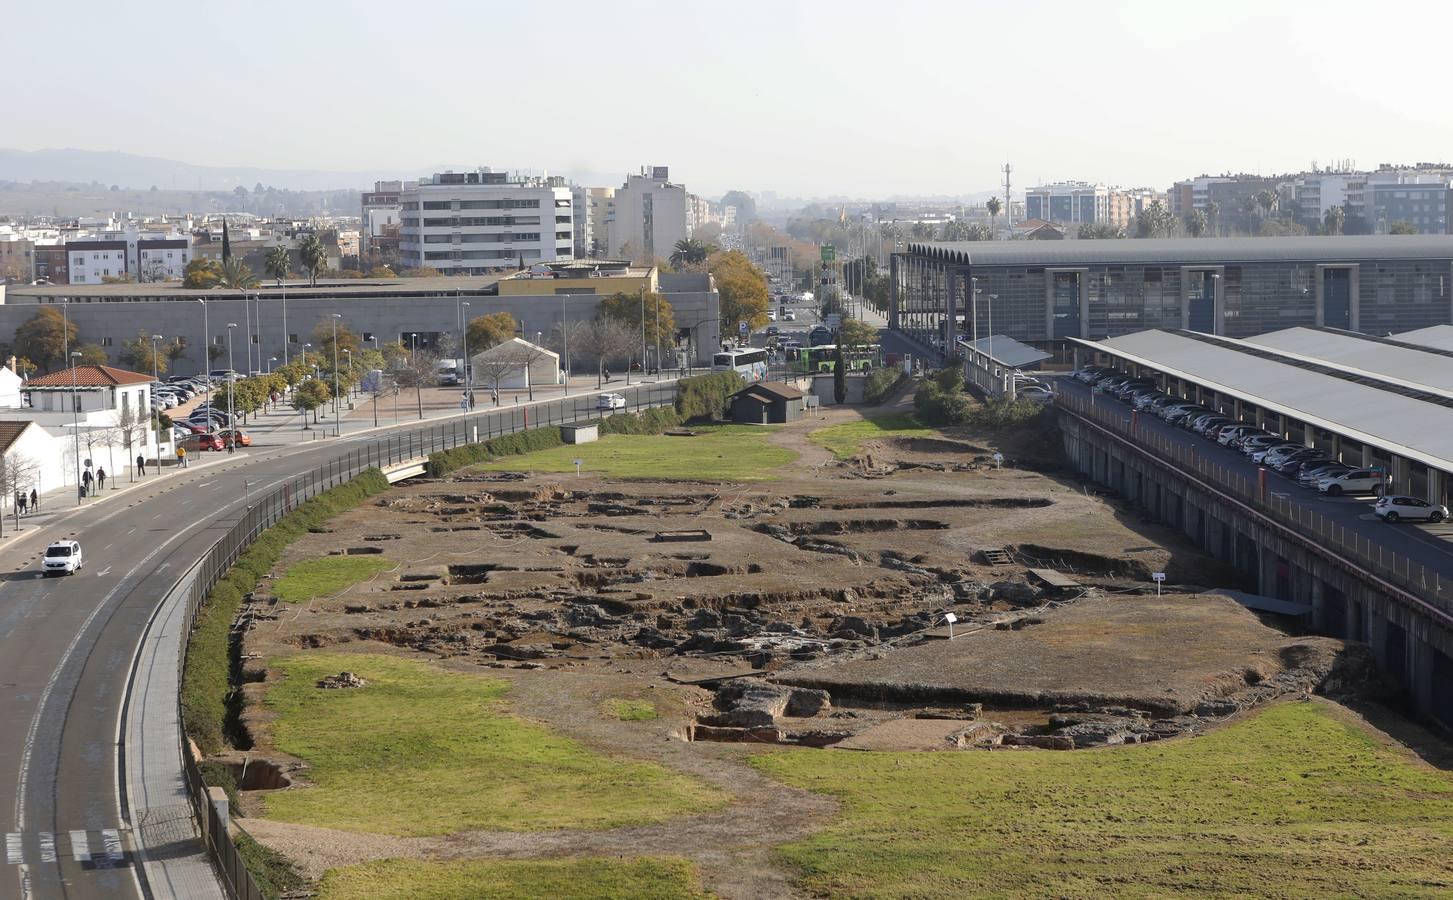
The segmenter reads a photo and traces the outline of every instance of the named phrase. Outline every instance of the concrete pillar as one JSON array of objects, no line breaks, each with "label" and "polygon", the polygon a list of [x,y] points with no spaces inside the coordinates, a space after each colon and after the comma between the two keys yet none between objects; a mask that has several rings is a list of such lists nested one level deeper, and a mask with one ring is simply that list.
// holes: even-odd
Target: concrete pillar
[{"label": "concrete pillar", "polygon": [[1334,432],[1332,438],[1331,456],[1334,461],[1342,461],[1342,443],[1341,436]]},{"label": "concrete pillar", "polygon": [[1370,446],[1364,443],[1362,446],[1362,451],[1359,465],[1365,468],[1370,467],[1374,464],[1374,451]]},{"label": "concrete pillar", "polygon": [[890,330],[899,330],[901,297],[900,296],[900,255],[894,252],[889,258],[890,280],[890,302],[888,314],[888,326]]},{"label": "concrete pillar", "polygon": [[1232,418],[1239,422],[1243,421],[1243,404],[1240,398],[1233,398],[1232,405]]},{"label": "concrete pillar", "polygon": [[1425,500],[1435,504],[1443,504],[1446,487],[1446,475],[1441,471],[1429,467],[1426,480],[1427,488]]},{"label": "concrete pillar", "polygon": [[1393,456],[1391,460],[1391,488],[1394,493],[1408,494],[1412,491],[1411,478],[1411,471],[1409,462],[1406,458],[1399,456]]},{"label": "concrete pillar", "polygon": [[1304,421],[1300,423],[1302,431],[1302,445],[1309,448],[1315,448],[1315,427]]}]

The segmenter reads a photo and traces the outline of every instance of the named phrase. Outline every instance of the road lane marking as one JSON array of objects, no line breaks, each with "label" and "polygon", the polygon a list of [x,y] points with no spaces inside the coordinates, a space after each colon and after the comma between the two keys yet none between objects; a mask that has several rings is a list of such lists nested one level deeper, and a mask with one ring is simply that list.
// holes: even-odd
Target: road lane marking
[{"label": "road lane marking", "polygon": [[109,867],[114,867],[124,861],[124,853],[118,829],[103,829],[101,833],[104,856],[104,863]]},{"label": "road lane marking", "polygon": [[112,571],[113,566],[108,566],[97,573],[97,577],[102,577],[108,574]]},{"label": "road lane marking", "polygon": [[22,859],[23,847],[22,834],[12,832],[6,834],[6,858],[7,864],[16,865],[21,863]]},{"label": "road lane marking", "polygon": [[40,858],[43,863],[51,863],[55,862],[57,858],[54,833],[46,831],[39,833]]},{"label": "road lane marking", "polygon": [[88,836],[84,830],[71,830],[69,836],[73,858],[79,862],[84,863],[91,861],[91,856]]}]

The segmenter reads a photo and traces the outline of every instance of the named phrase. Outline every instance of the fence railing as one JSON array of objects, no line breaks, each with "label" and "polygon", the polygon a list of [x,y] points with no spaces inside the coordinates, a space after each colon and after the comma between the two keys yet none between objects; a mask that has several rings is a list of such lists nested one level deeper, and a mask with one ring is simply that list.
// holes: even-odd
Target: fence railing
[{"label": "fence railing", "polygon": [[[256,537],[303,501],[348,481],[370,468],[382,469],[426,458],[429,454],[523,430],[591,420],[620,410],[598,409],[596,396],[567,397],[503,409],[483,408],[445,422],[382,435],[366,444],[353,448],[267,492],[252,496],[244,483],[246,505],[241,517],[200,559],[189,582],[185,578],[174,588],[188,591],[183,625],[188,636],[178,657],[178,685],[183,683],[185,662],[193,626],[205,597]],[[207,798],[206,786],[189,741],[182,735],[182,757],[186,787],[206,848],[228,892],[238,900],[262,900],[262,893],[247,870],[242,857],[223,822]],[[636,412],[673,403],[677,392],[676,382],[614,387],[626,400],[626,411]]]},{"label": "fence railing", "polygon": [[1446,624],[1453,625],[1453,598],[1442,594],[1441,573],[1332,518],[1298,500],[1288,491],[1282,489],[1272,472],[1262,469],[1256,477],[1247,477],[1241,470],[1205,456],[1196,444],[1172,440],[1153,427],[1146,417],[1153,414],[1136,412],[1113,399],[1064,390],[1056,392],[1056,406],[1122,439],[1155,461],[1172,468],[1266,517],[1320,549],[1397,589],[1410,602]]}]

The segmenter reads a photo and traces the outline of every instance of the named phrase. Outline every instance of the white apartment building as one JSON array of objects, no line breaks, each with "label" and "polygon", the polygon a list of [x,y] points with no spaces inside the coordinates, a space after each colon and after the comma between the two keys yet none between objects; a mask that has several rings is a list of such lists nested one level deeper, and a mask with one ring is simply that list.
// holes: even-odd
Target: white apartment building
[{"label": "white apartment building", "polygon": [[122,228],[72,236],[65,241],[70,282],[74,284],[99,284],[107,277],[131,276],[138,282],[147,283],[182,279],[187,264],[193,258],[190,237],[174,231],[144,231],[133,223]]},{"label": "white apartment building", "polygon": [[407,185],[401,194],[400,262],[406,267],[430,266],[446,274],[483,274],[535,264],[574,259],[575,234],[571,191],[561,178],[511,177],[485,168],[473,172],[436,174]]},{"label": "white apartment building", "polygon": [[[615,188],[588,188],[588,205],[584,213],[588,216],[591,241],[589,249],[591,256],[604,256],[608,254],[610,244],[609,239],[610,231],[615,218]],[[578,208],[575,213],[581,214]]]},{"label": "white apartment building", "polygon": [[363,192],[361,197],[360,254],[367,255],[372,246],[372,239],[383,235],[385,227],[400,225],[401,211],[401,198],[405,187],[416,187],[415,182],[389,181],[376,181],[372,192]]},{"label": "white apartment building", "polygon": [[629,175],[625,184],[615,191],[615,218],[610,227],[609,242],[609,255],[614,258],[636,260],[648,262],[669,257],[676,243],[690,236],[690,212],[687,192],[684,185],[670,183],[668,166],[642,168],[640,175]]},{"label": "white apartment building", "polygon": [[571,189],[573,215],[573,252],[576,259],[585,259],[592,255],[593,230],[591,218],[589,214],[589,187],[571,184]]}]

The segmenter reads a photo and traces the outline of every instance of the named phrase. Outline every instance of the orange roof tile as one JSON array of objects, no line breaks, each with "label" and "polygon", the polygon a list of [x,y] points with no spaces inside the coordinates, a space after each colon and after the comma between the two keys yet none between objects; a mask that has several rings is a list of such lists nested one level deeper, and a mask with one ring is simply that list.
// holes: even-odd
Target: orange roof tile
[{"label": "orange roof tile", "polygon": [[28,380],[24,387],[70,387],[74,385],[80,387],[106,387],[149,383],[153,380],[151,376],[103,365],[79,365],[74,368],[74,382],[71,368]]}]

